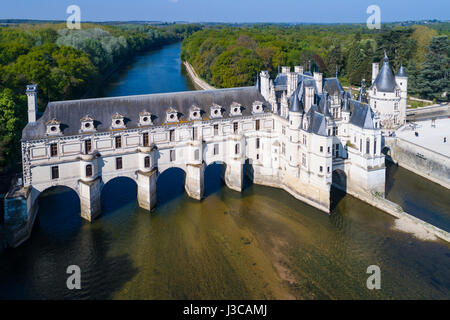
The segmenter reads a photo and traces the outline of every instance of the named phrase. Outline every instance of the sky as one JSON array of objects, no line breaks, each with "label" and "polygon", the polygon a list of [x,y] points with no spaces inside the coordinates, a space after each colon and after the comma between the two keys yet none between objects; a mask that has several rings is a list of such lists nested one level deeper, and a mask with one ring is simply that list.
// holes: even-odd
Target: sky
[{"label": "sky", "polygon": [[378,5],[381,10],[381,22],[433,19],[444,20],[450,20],[450,1],[445,0],[318,0],[0,0],[0,19],[14,18],[19,19],[66,20],[69,15],[65,12],[69,5],[78,5],[81,10],[81,21],[127,21],[134,20],[157,21],[219,22],[271,22],[294,23],[344,23],[365,22],[369,16],[366,12],[369,5]]}]

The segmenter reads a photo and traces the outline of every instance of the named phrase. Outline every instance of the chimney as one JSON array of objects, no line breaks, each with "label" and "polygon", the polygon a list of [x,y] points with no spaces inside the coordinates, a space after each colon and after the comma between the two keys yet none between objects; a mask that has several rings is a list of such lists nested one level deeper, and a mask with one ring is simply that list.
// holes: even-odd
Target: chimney
[{"label": "chimney", "polygon": [[377,62],[373,63],[372,64],[372,84],[374,83],[379,72],[379,63]]},{"label": "chimney", "polygon": [[296,66],[294,67],[295,73],[302,74],[303,74],[304,70],[303,66]]},{"label": "chimney", "polygon": [[289,73],[291,68],[288,66],[282,66],[282,73],[285,74]]},{"label": "chimney", "polygon": [[26,93],[28,98],[28,123],[36,122],[37,118],[37,87],[36,83],[31,85],[27,85]]},{"label": "chimney", "polygon": [[318,72],[314,72],[313,74],[317,89],[318,93],[318,94],[322,94],[322,89],[323,83],[322,85],[323,74]]}]

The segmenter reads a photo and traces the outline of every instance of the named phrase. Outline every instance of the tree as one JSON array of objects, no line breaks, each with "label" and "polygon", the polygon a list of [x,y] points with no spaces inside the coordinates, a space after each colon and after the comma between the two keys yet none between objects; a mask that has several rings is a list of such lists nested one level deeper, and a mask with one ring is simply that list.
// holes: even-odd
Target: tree
[{"label": "tree", "polygon": [[439,37],[434,37],[430,43],[425,59],[425,63],[423,65],[423,69],[420,73],[418,82],[420,86],[418,90],[422,97],[429,99],[435,99],[438,101],[449,101],[449,96],[450,82],[449,78],[450,74],[450,61],[449,57],[450,51],[450,42],[447,36],[441,36]]},{"label": "tree", "polygon": [[0,127],[0,170],[2,170],[8,165],[12,167],[16,161],[20,159],[20,135],[17,134],[23,126],[23,121],[21,117],[23,118],[25,113],[25,108],[16,102],[14,98],[14,93],[11,89],[7,88],[0,91],[0,123],[3,123]]}]

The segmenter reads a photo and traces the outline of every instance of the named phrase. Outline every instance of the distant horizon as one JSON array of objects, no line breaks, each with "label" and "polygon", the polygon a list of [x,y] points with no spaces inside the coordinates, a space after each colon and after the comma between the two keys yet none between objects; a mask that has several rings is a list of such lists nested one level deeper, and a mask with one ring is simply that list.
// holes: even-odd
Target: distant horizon
[{"label": "distant horizon", "polygon": [[[88,20],[80,22],[82,23],[116,23],[114,22],[123,23],[150,23],[173,24],[183,23],[186,24],[285,24],[298,25],[302,24],[307,25],[337,25],[335,24],[349,25],[366,24],[366,21],[361,22],[303,22],[299,21],[295,22],[294,21],[290,22],[270,21],[263,22],[245,21],[240,22],[222,21],[198,21],[176,20],[132,20]],[[27,22],[50,22],[65,23],[67,20],[55,19],[44,19],[22,18],[0,18],[0,23],[7,20],[11,20]],[[411,19],[407,20],[385,21],[380,24],[404,23],[411,22],[422,22],[433,21],[441,23],[445,23],[450,22],[450,19],[441,20],[441,19]]]},{"label": "distant horizon", "polygon": [[279,0],[275,3],[271,0],[132,0],[13,0],[3,0],[0,12],[0,19],[16,19],[58,21],[64,21],[70,16],[66,11],[70,5],[78,5],[81,10],[81,21],[92,22],[116,22],[143,21],[205,23],[215,23],[238,24],[245,23],[258,24],[262,23],[285,24],[354,24],[365,23],[368,17],[367,8],[372,5],[377,5],[381,12],[381,23],[388,23],[431,20],[450,21],[450,2],[441,0],[392,0],[320,0],[316,1],[290,0]]}]

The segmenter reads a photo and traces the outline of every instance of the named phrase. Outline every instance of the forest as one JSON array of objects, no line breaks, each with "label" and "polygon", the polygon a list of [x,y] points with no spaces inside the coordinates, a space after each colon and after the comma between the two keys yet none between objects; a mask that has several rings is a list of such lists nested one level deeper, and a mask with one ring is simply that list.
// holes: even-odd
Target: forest
[{"label": "forest", "polygon": [[207,28],[195,33],[184,39],[182,47],[182,59],[189,62],[203,79],[218,88],[254,85],[257,73],[261,70],[268,70],[274,77],[280,66],[303,65],[305,70],[323,72],[325,77],[338,77],[343,85],[359,86],[363,78],[370,84],[372,62],[381,61],[385,51],[390,59],[390,65],[395,73],[403,64],[409,76],[409,93],[414,96],[437,101],[448,101],[449,83],[450,64],[449,60],[450,44],[448,37],[450,30],[450,23],[438,23],[427,25],[399,26],[394,24],[382,26],[381,30],[370,30],[364,25],[359,24],[349,25],[258,25],[238,27],[222,26]]},{"label": "forest", "polygon": [[21,158],[20,144],[21,132],[27,121],[27,106],[25,90],[27,84],[36,83],[39,89],[38,99],[39,111],[42,112],[49,101],[83,98],[95,94],[96,89],[125,61],[140,52],[170,43],[182,40],[185,36],[201,29],[198,25],[183,24],[160,27],[153,27],[145,25],[129,24],[108,25],[102,24],[82,24],[81,30],[68,30],[65,24],[49,23],[34,24],[23,23],[0,27],[0,122],[4,125],[0,126],[0,173],[20,168],[17,164]]}]

